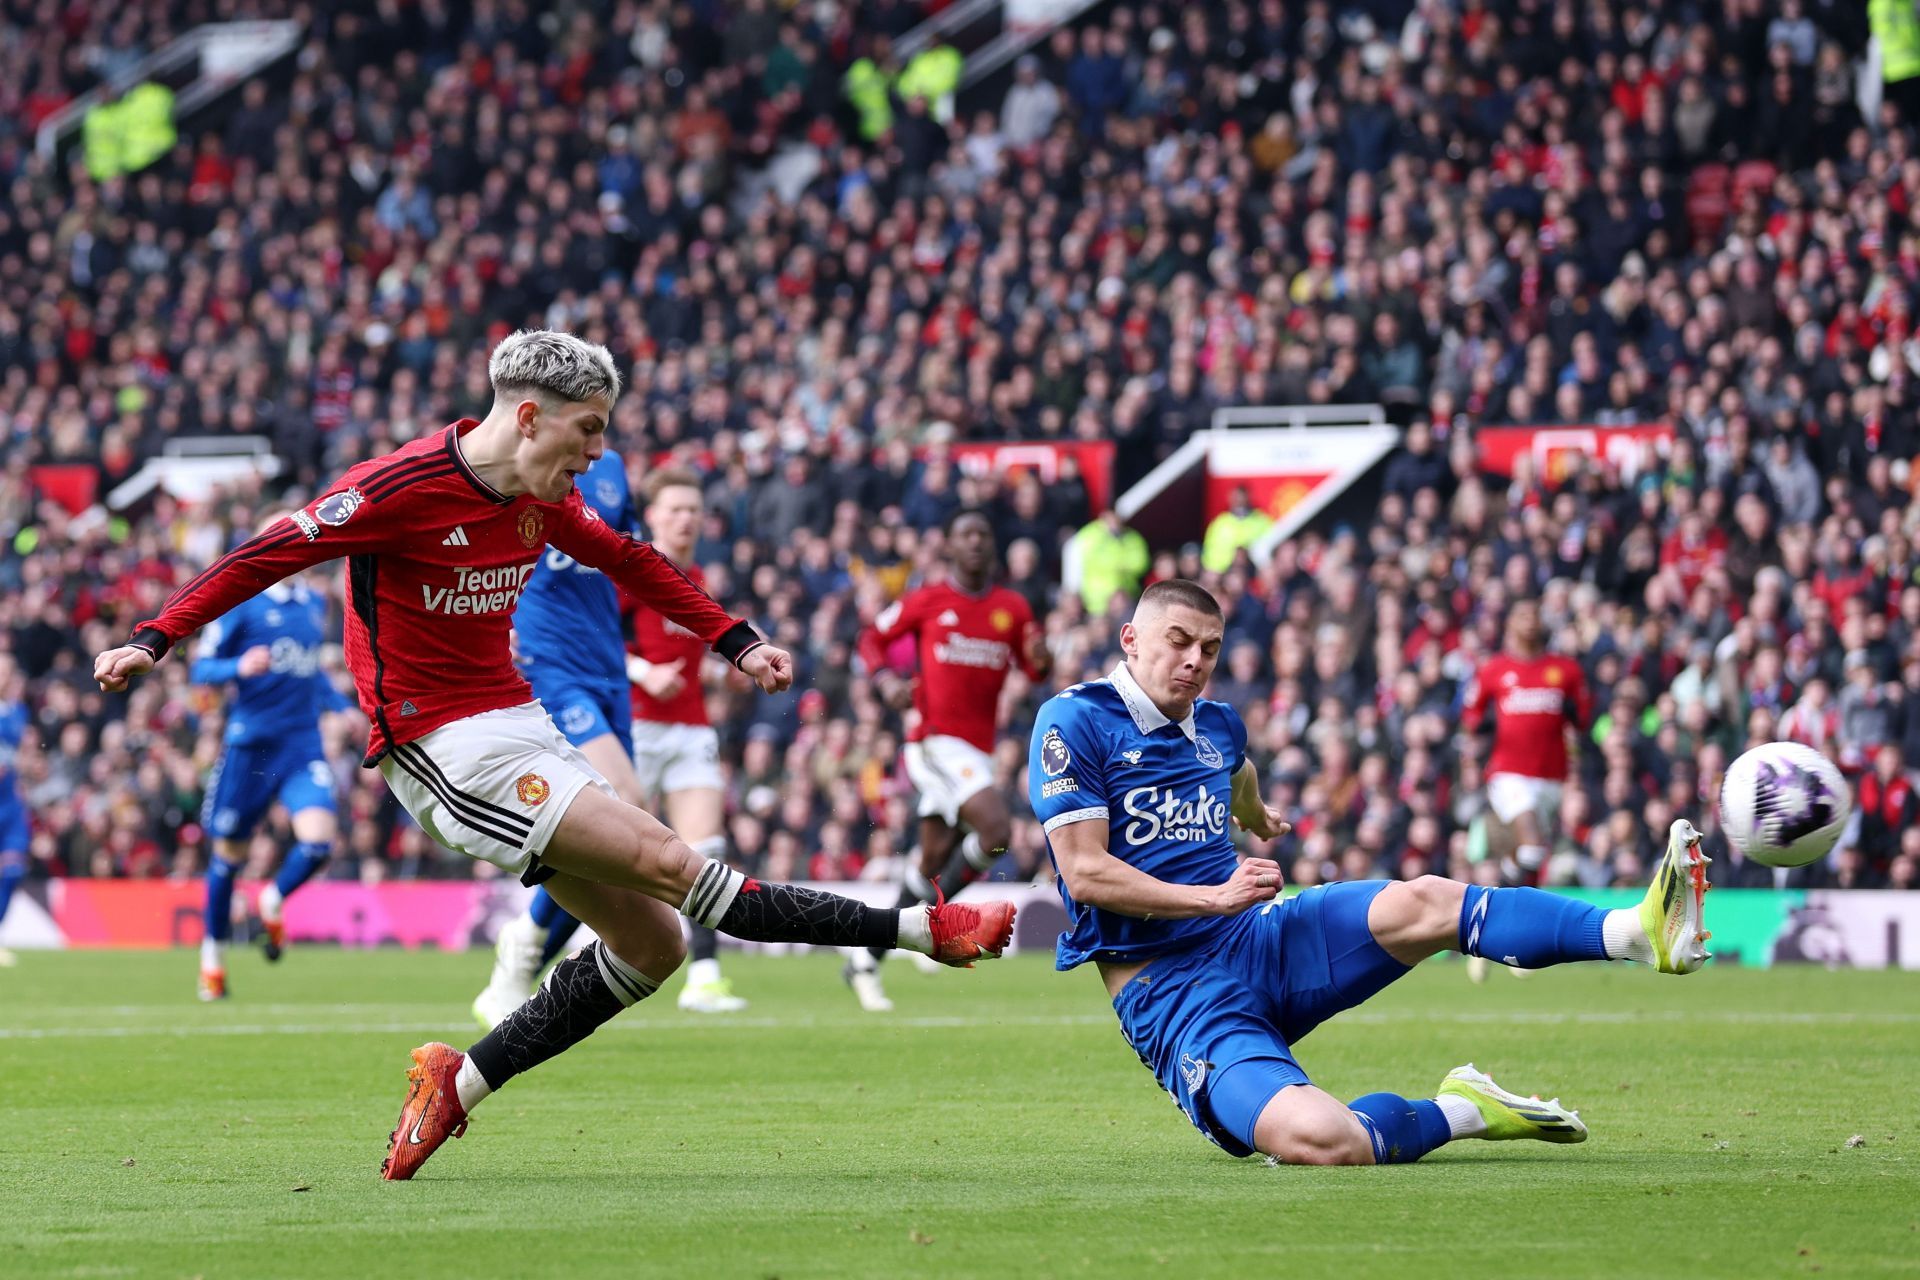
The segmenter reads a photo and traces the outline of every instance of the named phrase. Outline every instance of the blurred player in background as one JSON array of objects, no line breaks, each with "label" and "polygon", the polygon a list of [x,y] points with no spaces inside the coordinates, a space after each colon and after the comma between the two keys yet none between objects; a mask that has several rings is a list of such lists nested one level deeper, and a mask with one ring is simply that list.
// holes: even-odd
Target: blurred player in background
[{"label": "blurred player in background", "polygon": [[[1036,683],[1052,670],[1045,639],[1024,596],[992,582],[998,555],[993,525],[982,511],[965,507],[950,517],[944,527],[949,578],[908,591],[859,636],[858,652],[887,703],[912,713],[904,753],[907,773],[919,794],[920,839],[917,857],[908,857],[900,899],[902,907],[945,898],[993,867],[1011,840],[1011,818],[1005,798],[994,788],[991,754],[997,737],[1001,691],[1015,663]],[[856,952],[842,974],[866,1011],[883,1012],[893,1008],[878,974],[878,953]],[[917,677],[906,677],[888,665],[887,647],[904,637],[914,637],[918,659]]]},{"label": "blurred player in background", "polygon": [[236,693],[227,707],[223,754],[211,772],[201,818],[212,845],[206,873],[205,920],[198,984],[199,998],[210,1001],[228,996],[224,952],[231,935],[235,879],[246,860],[246,843],[272,804],[279,800],[290,816],[294,841],[275,879],[260,891],[258,902],[266,959],[279,961],[285,944],[284,901],[325,866],[336,836],[334,781],[322,741],[321,718],[332,713],[351,713],[353,706],[321,669],[320,658],[328,633],[327,604],[296,575],[243,602],[205,629],[189,674],[194,682],[206,685],[234,684]]},{"label": "blurred player in background", "polygon": [[[647,803],[663,805],[666,823],[698,854],[726,862],[724,782],[718,762],[718,735],[709,722],[701,674],[708,648],[700,638],[641,601],[632,601],[632,644],[625,674],[631,681],[632,761]],[[644,523],[654,546],[696,586],[705,589],[705,578],[693,557],[705,506],[697,475],[682,468],[656,470],[646,478]],[[737,1012],[748,1007],[721,972],[716,931],[696,921],[690,924],[689,969],[678,1002],[681,1009],[707,1013]]]},{"label": "blurred player in background", "polygon": [[[17,755],[31,727],[31,718],[21,694],[24,684],[11,654],[0,654],[0,924],[4,922],[13,894],[26,876],[31,833],[28,810],[18,790]],[[11,966],[16,960],[10,951],[0,946],[0,967]]]},{"label": "blurred player in background", "polygon": [[1511,829],[1517,847],[1503,865],[1503,879],[1512,884],[1536,882],[1552,842],[1569,763],[1569,736],[1591,717],[1591,700],[1580,665],[1573,658],[1544,653],[1544,634],[1538,602],[1523,598],[1510,606],[1505,625],[1505,651],[1483,663],[1465,693],[1463,723],[1469,733],[1479,733],[1491,723],[1494,744],[1486,765],[1488,805],[1496,818]]},{"label": "blurred player in background", "polygon": [[1470,1064],[1450,1071],[1431,1100],[1374,1092],[1348,1103],[1312,1084],[1292,1047],[1318,1025],[1374,996],[1427,956],[1451,949],[1524,968],[1587,960],[1637,960],[1665,973],[1690,974],[1706,962],[1702,901],[1707,885],[1698,832],[1684,819],[1672,823],[1668,852],[1640,907],[1610,911],[1531,887],[1488,888],[1428,875],[1409,881],[1353,881],[1309,888],[1284,901],[1279,863],[1237,854],[1228,821],[1267,841],[1290,830],[1279,811],[1262,800],[1258,768],[1246,754],[1247,728],[1234,707],[1202,698],[1224,637],[1221,606],[1203,587],[1178,578],[1150,585],[1120,636],[1125,659],[1107,678],[1066,689],[1041,706],[1030,745],[1028,774],[1031,803],[1045,830],[1070,928],[1059,937],[1057,968],[1096,963],[1126,1039],[1195,1126],[1227,1152],[1301,1164],[1407,1163],[1456,1138],[1584,1142],[1588,1130],[1571,1109],[1506,1092]]},{"label": "blurred player in background", "polygon": [[[1538,601],[1523,598],[1512,603],[1505,622],[1505,651],[1481,664],[1464,697],[1463,726],[1472,734],[1491,726],[1494,741],[1485,768],[1490,816],[1488,846],[1512,851],[1500,855],[1499,882],[1509,885],[1536,885],[1553,841],[1570,760],[1569,739],[1591,716],[1591,701],[1580,665],[1572,658],[1544,653],[1545,636]],[[1484,981],[1490,967],[1483,957],[1468,957],[1467,973],[1474,982]],[[1514,976],[1523,976],[1526,970],[1509,967]]]},{"label": "blurred player in background", "polygon": [[[723,796],[718,770],[716,734],[708,725],[697,676],[707,648],[702,641],[642,604],[634,608],[635,654],[627,653],[618,595],[606,576],[549,547],[515,614],[520,667],[560,731],[600,769],[624,800],[648,808],[664,797],[666,823],[698,853],[724,859]],[[494,1027],[530,995],[535,977],[564,947],[580,923],[541,887],[526,912],[502,928],[491,981],[474,1003],[475,1017],[487,1028]],[[662,470],[648,477],[645,522],[657,548],[699,587],[704,584],[691,558],[703,506],[697,479],[683,470]],[[747,1007],[720,975],[715,931],[692,923],[691,964],[679,1007],[698,1012],[735,1012]],[[583,496],[612,528],[632,528],[631,497],[621,459],[610,450],[578,481]]]},{"label": "blurred player in background", "polygon": [[[604,574],[549,546],[528,582],[514,615],[514,655],[535,696],[561,734],[591,762],[623,801],[643,807],[646,799],[632,768],[622,619],[616,589]],[[501,928],[491,978],[471,1009],[482,1026],[491,1029],[527,1000],[539,973],[561,952],[580,924],[541,886],[527,909]],[[628,533],[635,525],[629,486],[621,454],[608,449],[577,480],[582,498],[610,529]]]}]

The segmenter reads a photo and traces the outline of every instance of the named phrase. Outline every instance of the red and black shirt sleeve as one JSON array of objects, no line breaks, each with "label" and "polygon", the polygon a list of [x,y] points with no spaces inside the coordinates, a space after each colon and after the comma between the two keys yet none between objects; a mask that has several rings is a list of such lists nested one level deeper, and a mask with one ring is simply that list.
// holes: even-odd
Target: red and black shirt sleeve
[{"label": "red and black shirt sleeve", "polygon": [[597,568],[613,580],[623,596],[623,605],[645,605],[704,640],[718,655],[737,667],[746,654],[765,642],[749,623],[732,617],[654,546],[608,526],[575,490],[560,505],[560,517],[549,526],[548,542],[579,562]]},{"label": "red and black shirt sleeve", "polygon": [[276,521],[193,577],[170,597],[157,617],[137,624],[130,643],[148,649],[157,660],[175,644],[269,586],[301,570],[330,560],[386,548],[405,524],[393,509],[401,504],[380,502],[408,485],[415,474],[407,461],[388,458],[358,465],[306,507]]}]

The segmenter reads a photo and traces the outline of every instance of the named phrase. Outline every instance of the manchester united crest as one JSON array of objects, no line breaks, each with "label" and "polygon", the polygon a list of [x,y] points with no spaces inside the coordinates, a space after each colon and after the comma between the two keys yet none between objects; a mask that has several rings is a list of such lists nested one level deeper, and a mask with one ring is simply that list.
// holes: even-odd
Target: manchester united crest
[{"label": "manchester united crest", "polygon": [[515,783],[516,794],[521,802],[530,807],[538,807],[550,796],[550,785],[542,776],[530,772],[520,776]]},{"label": "manchester united crest", "polygon": [[533,548],[543,543],[544,519],[542,512],[535,508],[530,507],[522,512],[518,520],[518,533],[524,547]]},{"label": "manchester united crest", "polygon": [[1561,671],[1557,668],[1548,668],[1544,674],[1544,678],[1547,684],[1551,686],[1559,686],[1562,682],[1563,677]]},{"label": "manchester united crest", "polygon": [[1012,628],[1013,620],[1011,613],[1004,609],[994,609],[990,615],[990,624],[996,633],[1005,634]]}]

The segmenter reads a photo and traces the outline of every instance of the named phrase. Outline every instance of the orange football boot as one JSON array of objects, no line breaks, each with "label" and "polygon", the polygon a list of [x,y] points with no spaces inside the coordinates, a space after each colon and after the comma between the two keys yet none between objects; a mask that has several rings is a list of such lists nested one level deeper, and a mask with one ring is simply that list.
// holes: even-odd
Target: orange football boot
[{"label": "orange football boot", "polygon": [[384,1180],[408,1180],[449,1137],[459,1138],[467,1129],[467,1115],[458,1098],[455,1079],[465,1056],[447,1044],[435,1042],[414,1049],[411,1056],[415,1065],[407,1070],[411,1088],[390,1138],[390,1151],[380,1167]]}]

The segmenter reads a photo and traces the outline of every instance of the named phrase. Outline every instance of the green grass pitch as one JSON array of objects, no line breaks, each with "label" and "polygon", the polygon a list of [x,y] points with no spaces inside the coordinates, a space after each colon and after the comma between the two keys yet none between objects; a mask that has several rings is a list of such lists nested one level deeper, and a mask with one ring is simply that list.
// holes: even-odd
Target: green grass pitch
[{"label": "green grass pitch", "polygon": [[1680,980],[1619,966],[1573,968],[1470,986],[1459,963],[1438,960],[1303,1042],[1300,1057],[1321,1084],[1346,1097],[1381,1088],[1425,1097],[1449,1068],[1471,1059],[1512,1088],[1558,1094],[1582,1111],[1594,1135],[1584,1147],[1461,1142],[1416,1165],[1330,1171],[1228,1159],[1193,1131],[1123,1045],[1092,973],[1057,975],[1037,956],[931,977],[890,965],[895,1015],[860,1015],[827,956],[735,959],[730,972],[754,1008],[728,1020],[679,1014],[669,991],[491,1100],[409,1185],[376,1178],[411,1047],[433,1037],[468,1043],[464,1012],[488,957],[298,949],[279,967],[236,955],[229,1003],[196,1004],[191,953],[28,954],[0,976],[0,1277],[702,1277],[1279,1275],[1365,1277],[1920,1275],[1920,976],[1895,972],[1713,970]]}]

